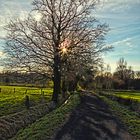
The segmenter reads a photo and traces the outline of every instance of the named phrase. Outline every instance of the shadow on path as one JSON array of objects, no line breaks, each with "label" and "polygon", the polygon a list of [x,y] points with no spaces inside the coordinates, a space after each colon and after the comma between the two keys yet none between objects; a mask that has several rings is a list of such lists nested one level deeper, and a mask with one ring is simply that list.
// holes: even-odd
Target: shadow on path
[{"label": "shadow on path", "polygon": [[69,120],[68,121],[56,135],[55,140],[133,140],[131,136],[129,134],[124,128],[120,122],[112,115],[107,106],[104,102],[103,102],[97,97],[93,95],[84,95],[81,100],[81,103],[75,110],[71,115]]}]

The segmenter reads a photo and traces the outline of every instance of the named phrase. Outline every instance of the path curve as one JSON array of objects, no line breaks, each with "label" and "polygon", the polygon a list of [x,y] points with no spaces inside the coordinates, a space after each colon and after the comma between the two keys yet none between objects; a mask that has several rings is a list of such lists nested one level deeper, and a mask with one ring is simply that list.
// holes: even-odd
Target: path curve
[{"label": "path curve", "polygon": [[81,103],[75,110],[71,115],[69,120],[68,121],[58,132],[55,137],[55,140],[134,140],[131,136],[126,130],[123,126],[118,120],[117,118],[113,116],[107,105],[96,96],[94,95],[84,95],[81,99]]}]

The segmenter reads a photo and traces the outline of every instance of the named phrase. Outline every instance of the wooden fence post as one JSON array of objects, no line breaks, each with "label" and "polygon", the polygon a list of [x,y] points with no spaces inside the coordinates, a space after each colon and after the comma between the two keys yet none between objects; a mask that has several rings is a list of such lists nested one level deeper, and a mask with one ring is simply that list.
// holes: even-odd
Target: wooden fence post
[{"label": "wooden fence post", "polygon": [[27,90],[26,88],[25,94],[27,94]]},{"label": "wooden fence post", "polygon": [[30,96],[26,95],[25,100],[25,105],[28,110],[30,108],[30,104],[29,97]]}]

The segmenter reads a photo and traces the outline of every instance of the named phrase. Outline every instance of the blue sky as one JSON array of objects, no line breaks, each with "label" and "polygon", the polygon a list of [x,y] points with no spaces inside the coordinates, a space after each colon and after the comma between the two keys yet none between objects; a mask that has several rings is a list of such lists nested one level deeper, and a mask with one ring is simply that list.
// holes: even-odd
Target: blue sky
[{"label": "blue sky", "polygon": [[108,53],[104,55],[104,59],[106,63],[111,65],[112,69],[112,71],[114,71],[116,67],[116,63],[120,57],[124,57],[127,61],[129,63],[127,64],[132,66],[134,70],[140,70],[140,0],[103,0],[103,1],[102,5],[98,6],[97,11],[96,9],[97,18],[101,20],[100,21],[106,22],[110,26],[110,30],[107,36],[106,35],[106,40],[107,44],[111,45],[114,47],[113,51]]},{"label": "blue sky", "polygon": [[[100,0],[102,1],[96,8],[95,15],[100,21],[104,23],[104,22],[108,24],[110,28],[110,30],[106,37],[106,42],[108,45],[112,45],[114,47],[113,51],[108,53],[103,56],[106,64],[110,64],[112,68],[112,71],[114,71],[116,66],[116,62],[118,61],[120,57],[124,57],[127,61],[129,63],[127,64],[132,66],[134,70],[140,70],[140,0]],[[32,0],[0,0],[0,57],[4,56],[3,55],[2,51],[2,47],[4,44],[3,38],[4,38],[6,33],[5,32],[3,28],[8,22],[11,19],[16,18],[18,17],[22,19],[25,18],[28,12],[31,8],[31,4]]]}]

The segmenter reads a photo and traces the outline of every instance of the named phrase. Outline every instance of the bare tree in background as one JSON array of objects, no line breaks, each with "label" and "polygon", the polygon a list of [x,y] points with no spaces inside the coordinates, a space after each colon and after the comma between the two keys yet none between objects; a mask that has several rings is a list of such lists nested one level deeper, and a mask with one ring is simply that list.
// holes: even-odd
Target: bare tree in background
[{"label": "bare tree in background", "polygon": [[8,34],[5,49],[8,56],[8,65],[10,65],[17,70],[19,69],[25,71],[34,71],[40,73],[46,73],[52,76],[54,84],[53,95],[52,100],[57,102],[58,98],[58,94],[61,93],[61,81],[62,61],[64,53],[67,53],[67,58],[71,59],[71,64],[76,65],[73,60],[77,58],[79,62],[83,60],[79,58],[90,57],[95,62],[99,60],[102,52],[111,49],[103,44],[104,40],[104,36],[108,30],[106,25],[99,24],[93,16],[95,6],[98,0],[34,0],[33,5],[34,6],[33,11],[41,15],[41,19],[37,21],[30,13],[27,19],[23,21],[21,20],[11,21],[7,27]]},{"label": "bare tree in background", "polygon": [[123,84],[122,88],[129,89],[131,84],[131,82],[134,78],[134,72],[131,66],[127,66],[127,60],[126,62],[124,58],[120,58],[118,62],[117,69],[116,67],[116,72],[114,72],[114,77],[118,77],[117,78],[124,81],[124,86]]}]

